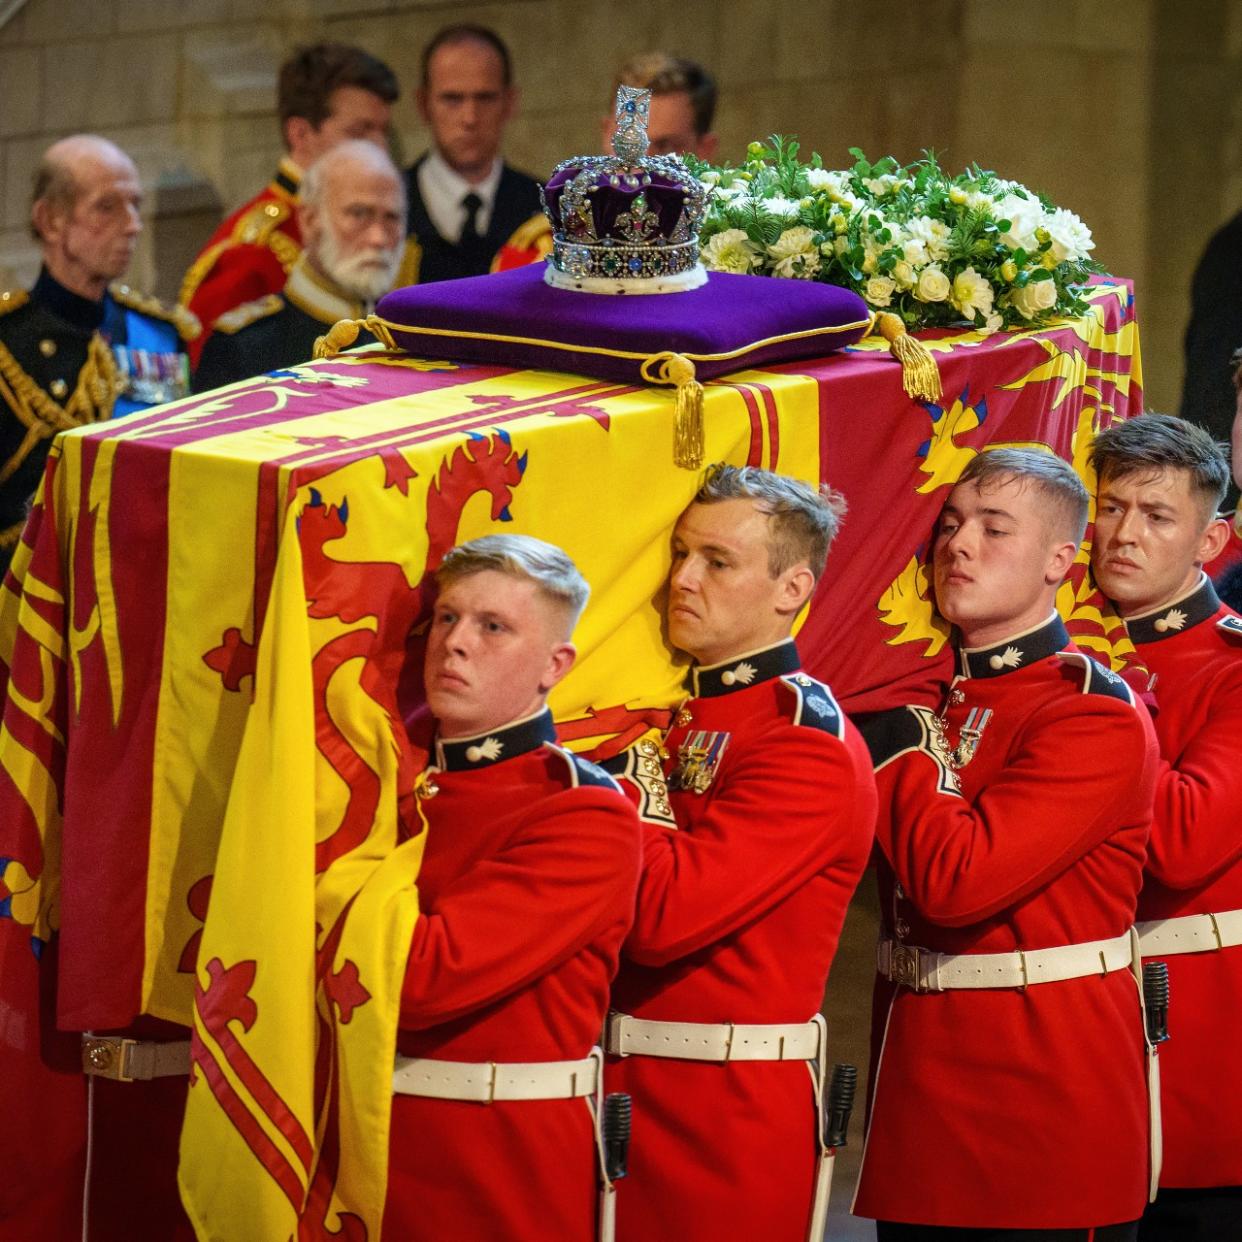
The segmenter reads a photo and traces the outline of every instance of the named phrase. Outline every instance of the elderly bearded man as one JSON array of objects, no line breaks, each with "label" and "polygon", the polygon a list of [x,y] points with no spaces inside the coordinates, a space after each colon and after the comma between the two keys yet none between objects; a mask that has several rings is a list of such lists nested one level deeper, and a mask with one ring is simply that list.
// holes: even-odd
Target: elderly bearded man
[{"label": "elderly bearded man", "polygon": [[971,460],[942,509],[934,544],[934,588],[938,611],[956,626],[958,669],[942,712],[908,706],[858,721],[874,756],[879,791],[880,903],[884,925],[872,1022],[873,1052],[869,1125],[855,1212],[876,1219],[879,1242],[1006,1239],[1132,1240],[1149,1190],[1149,1103],[1145,1072],[1146,1047],[1132,927],[1150,823],[1156,756],[1150,719],[1123,681],[1074,647],[1052,605],[1075,556],[1087,520],[1088,494],[1070,466],[1048,452],[996,449]]},{"label": "elderly bearded man", "polygon": [[488,536],[449,552],[437,574],[439,593],[430,625],[425,666],[426,697],[438,730],[433,746],[433,795],[422,804],[429,828],[418,883],[421,912],[413,935],[401,1000],[384,1236],[408,1241],[495,1238],[513,1242],[594,1242],[597,1184],[594,1120],[601,1067],[598,1039],[621,943],[632,922],[640,843],[635,813],[608,773],[558,747],[546,698],[576,658],[570,636],[587,596],[587,585],[562,551],[530,537]]},{"label": "elderly bearded man", "polygon": [[[202,392],[269,371],[310,361],[315,341],[340,319],[362,317],[391,288],[402,259],[405,206],[400,175],[386,153],[367,141],[340,143],[313,165],[304,179],[298,211],[306,248],[293,267],[283,291],[237,308],[218,319],[194,377],[194,391]],[[374,340],[368,333],[361,333],[363,344]]]},{"label": "elderly bearded man", "polygon": [[636,917],[614,991],[608,1034],[609,1086],[633,1095],[635,1139],[629,1177],[618,1193],[618,1238],[632,1242],[663,1238],[707,1242],[726,1237],[801,1242],[816,1228],[822,1236],[826,1160],[816,1093],[826,1058],[820,1005],[846,909],[869,855],[876,799],[865,747],[825,686],[804,673],[790,629],[819,581],[844,506],[839,497],[760,469],[723,467],[710,477],[674,527],[666,615],[670,643],[691,656],[690,690],[664,743],[669,792],[651,790],[650,769],[659,761],[641,746],[624,758],[628,780],[657,820],[644,828],[644,854]]},{"label": "elderly bearded man", "polygon": [[1242,1237],[1242,1070],[1235,1044],[1242,1013],[1242,774],[1237,746],[1242,730],[1242,618],[1221,604],[1202,566],[1216,556],[1230,533],[1216,514],[1229,478],[1226,456],[1205,430],[1179,419],[1151,413],[1108,429],[1091,446],[1099,481],[1092,561],[1096,582],[1117,607],[1143,662],[1155,674],[1156,726],[1161,752],[1152,835],[1138,913],[1143,956],[1167,961],[1170,978],[1169,1042],[1161,1051],[1165,1159],[1159,1195],[1143,1216],[1141,1242],[1221,1242]]}]

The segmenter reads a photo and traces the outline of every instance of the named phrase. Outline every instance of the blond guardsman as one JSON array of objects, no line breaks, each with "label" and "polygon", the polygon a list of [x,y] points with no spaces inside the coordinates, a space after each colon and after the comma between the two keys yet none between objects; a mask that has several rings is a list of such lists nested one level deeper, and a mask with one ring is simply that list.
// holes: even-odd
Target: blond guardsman
[{"label": "blond guardsman", "polygon": [[189,379],[185,347],[200,331],[196,318],[185,310],[168,308],[118,282],[129,267],[142,226],[139,174],[130,158],[112,143],[94,135],[76,135],[54,143],[45,153],[36,173],[30,225],[42,248],[42,268],[32,289],[0,291],[0,568],[8,564],[24,523],[28,501],[38,485],[52,437],[59,431],[125,414],[186,395]]}]

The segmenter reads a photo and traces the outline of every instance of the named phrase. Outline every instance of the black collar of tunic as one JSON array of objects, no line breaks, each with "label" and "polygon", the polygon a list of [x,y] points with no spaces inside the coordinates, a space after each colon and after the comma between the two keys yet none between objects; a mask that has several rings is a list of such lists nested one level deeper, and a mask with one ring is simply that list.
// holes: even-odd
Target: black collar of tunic
[{"label": "black collar of tunic", "polygon": [[716,697],[742,690],[768,680],[795,672],[802,666],[794,639],[789,638],[769,647],[733,657],[729,660],[709,666],[692,666],[689,678],[692,698]]},{"label": "black collar of tunic", "polygon": [[1129,637],[1136,645],[1155,642],[1170,638],[1214,617],[1220,608],[1220,601],[1212,582],[1206,574],[1202,574],[1200,580],[1188,594],[1153,611],[1125,619],[1125,624]]},{"label": "black collar of tunic", "polygon": [[89,333],[96,330],[102,325],[106,311],[106,296],[96,301],[84,297],[66,288],[43,267],[30,293],[31,300],[40,303],[53,313],[73,326]]},{"label": "black collar of tunic", "polygon": [[556,742],[556,734],[550,710],[545,709],[538,714],[472,737],[447,739],[437,738],[434,745],[435,763],[440,770],[451,772],[478,770],[533,751],[544,745]]},{"label": "black collar of tunic", "polygon": [[1054,613],[1049,619],[1034,628],[1012,636],[995,645],[976,649],[958,648],[959,669],[962,676],[973,678],[995,678],[1028,666],[1059,652],[1069,644],[1069,635],[1059,615]]}]

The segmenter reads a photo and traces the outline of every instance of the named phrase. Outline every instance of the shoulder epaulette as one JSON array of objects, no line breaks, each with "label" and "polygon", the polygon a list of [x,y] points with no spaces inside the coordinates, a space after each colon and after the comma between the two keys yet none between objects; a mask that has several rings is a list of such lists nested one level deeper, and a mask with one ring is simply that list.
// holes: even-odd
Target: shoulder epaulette
[{"label": "shoulder epaulette", "polygon": [[1083,675],[1082,693],[1101,695],[1121,700],[1135,706],[1136,699],[1133,691],[1123,678],[1085,653],[1062,651],[1057,654],[1062,661],[1081,670]]},{"label": "shoulder epaulette", "polygon": [[544,213],[537,213],[517,228],[507,240],[506,244],[515,248],[526,249],[542,245],[546,242],[545,254],[552,249],[552,227]]},{"label": "shoulder epaulette", "polygon": [[1235,639],[1242,639],[1242,617],[1230,614],[1219,619],[1216,624],[1218,630]]},{"label": "shoulder epaulette", "polygon": [[607,787],[619,793],[621,789],[617,781],[607,771],[588,760],[553,743],[545,743],[548,750],[565,760],[572,787],[589,786]]},{"label": "shoulder epaulette", "polygon": [[274,231],[292,215],[293,209],[290,204],[276,199],[267,199],[255,204],[240,217],[233,229],[232,240],[244,244],[266,244]]},{"label": "shoulder epaulette", "polygon": [[4,315],[16,310],[28,302],[29,296],[25,290],[5,290],[0,292],[0,315]]},{"label": "shoulder epaulette", "polygon": [[231,335],[256,322],[280,311],[285,303],[279,294],[269,294],[259,298],[242,304],[226,312],[218,318],[213,326],[213,331]]},{"label": "shoulder epaulette", "polygon": [[125,284],[116,283],[109,286],[109,292],[114,301],[145,316],[172,324],[183,341],[193,341],[202,333],[201,323],[196,315],[181,305],[169,306],[155,297],[142,294]]},{"label": "shoulder epaulette", "polygon": [[779,679],[794,695],[795,699],[792,723],[825,731],[841,740],[844,736],[844,715],[828,687],[804,673],[795,673]]}]

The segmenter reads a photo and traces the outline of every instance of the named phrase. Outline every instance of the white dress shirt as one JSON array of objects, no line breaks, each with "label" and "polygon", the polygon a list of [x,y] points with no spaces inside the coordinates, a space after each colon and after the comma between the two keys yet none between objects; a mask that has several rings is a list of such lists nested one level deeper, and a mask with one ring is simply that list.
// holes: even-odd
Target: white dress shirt
[{"label": "white dress shirt", "polygon": [[476,228],[480,235],[485,234],[489,226],[504,162],[497,156],[490,171],[481,182],[471,183],[454,171],[434,147],[418,168],[417,177],[418,188],[429,216],[435,228],[444,239],[455,244],[459,241],[468,214],[461,201],[470,193],[477,194],[482,204],[476,216]]}]

